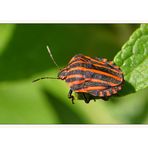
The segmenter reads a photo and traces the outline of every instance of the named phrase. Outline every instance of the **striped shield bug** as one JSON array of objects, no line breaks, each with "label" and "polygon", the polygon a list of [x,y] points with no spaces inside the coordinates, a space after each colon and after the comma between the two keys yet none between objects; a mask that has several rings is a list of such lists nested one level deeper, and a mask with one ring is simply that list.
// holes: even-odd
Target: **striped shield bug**
[{"label": "striped shield bug", "polygon": [[[80,54],[73,56],[72,58],[69,62],[67,66],[59,71],[57,78],[47,77],[43,77],[35,80],[32,82],[35,82],[42,79],[58,79],[65,80],[65,82],[69,84],[70,89],[68,94],[68,98],[72,99],[72,103],[74,103],[74,97],[71,93],[75,92],[78,94],[82,94],[84,99],[85,103],[89,103],[91,99],[91,97],[87,98],[87,94],[93,97],[98,97],[104,100],[108,100],[110,96],[111,96],[118,93],[122,88],[123,82],[124,84],[124,79],[123,74],[119,67],[115,65],[112,61],[108,61],[107,59],[103,58],[91,58],[91,57]],[[48,51],[51,58],[57,67],[59,68],[52,55],[50,50],[47,45],[47,47]]]}]

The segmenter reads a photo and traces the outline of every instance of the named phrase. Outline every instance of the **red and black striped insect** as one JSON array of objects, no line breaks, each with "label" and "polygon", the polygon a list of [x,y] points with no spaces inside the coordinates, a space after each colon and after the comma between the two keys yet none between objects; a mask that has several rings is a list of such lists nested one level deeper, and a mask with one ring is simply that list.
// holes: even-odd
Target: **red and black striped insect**
[{"label": "red and black striped insect", "polygon": [[[53,79],[58,79],[65,80],[65,82],[69,84],[70,89],[68,95],[68,96],[72,101],[73,104],[74,102],[74,96],[71,94],[74,92],[83,94],[85,103],[90,103],[88,102],[92,99],[86,97],[86,94],[89,94],[93,96],[102,98],[104,100],[108,100],[110,95],[111,96],[118,93],[122,88],[122,87],[124,80],[123,74],[119,67],[115,65],[112,61],[108,61],[107,59],[103,58],[92,58],[81,54],[77,54],[79,55],[75,55],[69,62],[68,65],[59,72],[57,78]],[[54,60],[50,51],[48,47],[48,49],[49,53],[54,63],[58,66]],[[41,79],[47,79],[45,78],[51,79],[51,77],[42,77],[44,78],[37,79],[33,81],[37,81]]]}]

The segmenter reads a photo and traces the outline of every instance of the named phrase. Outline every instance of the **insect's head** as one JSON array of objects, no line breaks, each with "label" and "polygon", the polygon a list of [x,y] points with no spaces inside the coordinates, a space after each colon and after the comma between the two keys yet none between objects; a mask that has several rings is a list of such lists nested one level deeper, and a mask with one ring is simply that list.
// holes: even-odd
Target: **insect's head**
[{"label": "insect's head", "polygon": [[68,69],[66,68],[64,68],[61,70],[60,71],[58,74],[58,78],[62,80],[66,79],[67,75],[67,73]]}]

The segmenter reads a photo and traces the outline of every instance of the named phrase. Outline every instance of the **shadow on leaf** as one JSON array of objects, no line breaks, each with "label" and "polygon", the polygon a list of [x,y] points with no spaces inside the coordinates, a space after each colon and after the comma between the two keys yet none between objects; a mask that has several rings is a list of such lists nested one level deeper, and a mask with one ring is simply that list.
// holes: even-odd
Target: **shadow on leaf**
[{"label": "shadow on leaf", "polygon": [[135,89],[129,82],[125,81],[122,87],[122,90],[117,93],[118,94],[113,95],[113,98],[112,96],[110,100],[112,103],[116,103],[120,102],[120,99],[117,99],[126,95],[128,95],[132,93],[135,93],[136,92]]},{"label": "shadow on leaf", "polygon": [[136,92],[135,88],[127,81],[124,82],[121,92],[120,90],[118,94],[119,94],[119,96],[129,95],[128,94]]}]

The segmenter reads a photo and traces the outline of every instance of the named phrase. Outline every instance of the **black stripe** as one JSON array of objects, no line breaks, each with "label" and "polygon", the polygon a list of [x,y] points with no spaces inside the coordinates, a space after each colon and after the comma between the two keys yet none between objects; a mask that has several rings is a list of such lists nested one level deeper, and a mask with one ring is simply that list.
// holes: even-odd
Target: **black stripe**
[{"label": "black stripe", "polygon": [[85,87],[98,86],[111,87],[109,85],[104,83],[93,82],[89,81],[91,82],[86,82],[85,85]]},{"label": "black stripe", "polygon": [[112,88],[108,89],[108,90],[112,96],[113,93]]},{"label": "black stripe", "polygon": [[84,78],[90,78],[102,80],[107,82],[111,82],[115,84],[119,84],[122,82],[120,81],[119,81],[111,77],[96,73],[92,72],[88,70],[89,71],[77,70],[71,70],[73,71],[69,71],[68,74],[69,75],[80,74],[84,76]]},{"label": "black stripe", "polygon": [[[123,77],[122,74],[121,74],[117,72],[115,72],[109,69],[97,66],[92,65],[94,64],[82,63],[76,63],[68,66],[70,67],[68,68],[82,67],[92,69],[99,70],[103,72],[104,72],[117,76],[121,78]],[[113,67],[109,67],[107,64],[108,67],[113,69]]]},{"label": "black stripe", "polygon": [[88,91],[88,93],[94,96],[98,96],[98,94],[99,90],[90,90],[92,91]]},{"label": "black stripe", "polygon": [[107,94],[106,91],[102,91],[104,97],[108,95]]},{"label": "black stripe", "polygon": [[109,86],[107,84],[94,82],[82,82],[84,83],[76,84],[72,85],[71,88],[73,90],[77,90],[84,89],[89,87],[102,86],[106,87],[106,90]]},{"label": "black stripe", "polygon": [[84,88],[84,83],[80,83],[82,84],[75,84],[70,87],[73,91],[78,90]]},{"label": "black stripe", "polygon": [[[92,58],[90,57],[91,59],[88,58],[84,56],[83,57],[85,60],[90,61],[92,62],[92,64],[100,64],[100,65],[105,65],[98,62],[103,62],[97,58]],[[94,62],[93,60],[95,60]],[[100,59],[101,59],[101,58]],[[103,59],[103,58],[102,58]],[[91,60],[92,59],[92,60]]]},{"label": "black stripe", "polygon": [[74,82],[75,81],[84,80],[84,78],[76,77],[72,77],[74,78],[70,78],[66,79],[66,82]]}]

